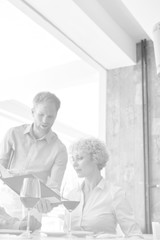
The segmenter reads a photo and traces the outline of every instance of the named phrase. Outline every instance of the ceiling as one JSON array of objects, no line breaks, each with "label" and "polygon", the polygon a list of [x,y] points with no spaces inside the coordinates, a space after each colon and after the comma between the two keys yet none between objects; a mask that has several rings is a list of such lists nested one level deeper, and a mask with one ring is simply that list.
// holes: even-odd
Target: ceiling
[{"label": "ceiling", "polygon": [[159,8],[160,10],[160,1],[158,0],[122,0],[122,1],[135,18],[151,39],[153,39],[153,28],[156,23],[160,21]]},{"label": "ceiling", "polygon": [[159,11],[160,0],[80,0],[8,0],[12,3],[58,39],[80,57],[95,63],[101,67],[109,69],[131,65],[136,63],[136,44],[144,39],[152,39],[152,30],[155,23],[159,21]]}]

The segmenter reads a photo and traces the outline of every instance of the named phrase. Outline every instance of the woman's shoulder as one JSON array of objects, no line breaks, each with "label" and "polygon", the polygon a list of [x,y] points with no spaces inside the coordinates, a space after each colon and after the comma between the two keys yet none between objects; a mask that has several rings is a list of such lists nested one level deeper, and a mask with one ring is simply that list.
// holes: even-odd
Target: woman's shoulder
[{"label": "woman's shoulder", "polygon": [[125,190],[119,185],[107,180],[104,180],[105,184],[105,186],[110,193],[112,198],[114,199],[116,197],[120,196],[125,195]]},{"label": "woman's shoulder", "polygon": [[71,199],[78,199],[79,200],[82,193],[81,188],[80,187],[76,187],[74,188],[67,192],[69,193],[65,195],[68,197],[66,198]]}]

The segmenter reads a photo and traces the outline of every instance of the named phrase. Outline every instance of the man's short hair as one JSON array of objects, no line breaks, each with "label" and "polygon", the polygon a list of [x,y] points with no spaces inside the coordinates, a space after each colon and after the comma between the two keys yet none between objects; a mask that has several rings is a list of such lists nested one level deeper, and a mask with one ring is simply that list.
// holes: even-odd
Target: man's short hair
[{"label": "man's short hair", "polygon": [[58,97],[54,94],[50,92],[39,92],[33,99],[33,104],[34,108],[37,104],[41,103],[52,102],[55,104],[57,111],[59,110],[61,103]]}]

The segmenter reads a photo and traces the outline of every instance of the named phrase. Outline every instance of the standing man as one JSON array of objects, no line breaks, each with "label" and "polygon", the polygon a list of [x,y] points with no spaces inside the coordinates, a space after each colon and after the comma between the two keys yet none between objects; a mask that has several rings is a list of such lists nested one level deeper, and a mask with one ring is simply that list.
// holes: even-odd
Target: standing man
[{"label": "standing man", "polygon": [[[10,129],[7,133],[0,149],[0,163],[6,168],[14,172],[25,173],[32,173],[45,183],[51,188],[55,190],[59,191],[61,186],[62,181],[66,167],[68,157],[67,156],[67,151],[64,145],[59,139],[57,135],[51,129],[57,116],[58,111],[60,107],[60,101],[55,94],[48,92],[40,92],[34,97],[33,102],[32,114],[33,116],[33,124],[26,124],[16,127]],[[50,201],[46,199],[41,199],[37,205],[37,209],[41,212],[45,213],[50,211],[53,207]]]}]

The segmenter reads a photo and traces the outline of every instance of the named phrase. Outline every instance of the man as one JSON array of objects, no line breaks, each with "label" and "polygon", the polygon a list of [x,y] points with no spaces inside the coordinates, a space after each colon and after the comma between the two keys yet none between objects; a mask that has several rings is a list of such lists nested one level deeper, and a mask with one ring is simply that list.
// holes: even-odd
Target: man
[{"label": "man", "polygon": [[[60,107],[60,101],[55,94],[48,92],[40,92],[34,97],[33,102],[32,114],[33,116],[33,124],[26,124],[16,127],[10,129],[7,133],[2,144],[0,151],[0,162],[4,167],[8,169],[13,173],[32,173],[34,174],[51,188],[59,192],[61,185],[62,181],[66,167],[67,161],[67,152],[66,148],[63,143],[59,140],[58,136],[51,130],[57,116],[58,111]],[[50,200],[46,199],[42,199],[38,202],[37,207],[38,211],[45,213],[50,211],[54,206]]]}]

